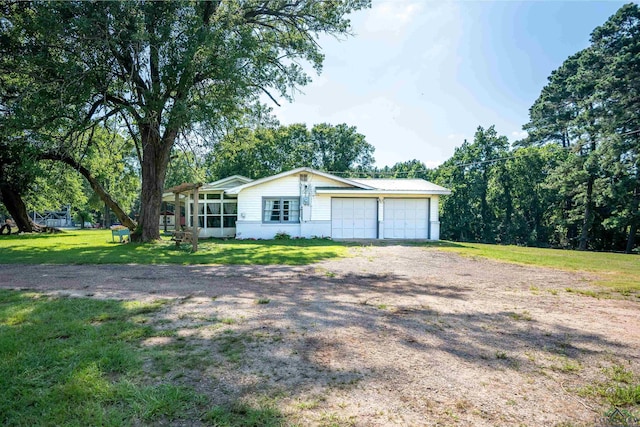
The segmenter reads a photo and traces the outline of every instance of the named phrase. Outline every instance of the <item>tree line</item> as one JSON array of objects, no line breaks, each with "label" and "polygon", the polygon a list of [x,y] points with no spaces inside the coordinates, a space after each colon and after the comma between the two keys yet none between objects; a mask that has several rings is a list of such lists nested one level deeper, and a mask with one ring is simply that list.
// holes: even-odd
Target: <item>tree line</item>
[{"label": "tree line", "polygon": [[449,238],[495,242],[631,252],[635,249],[640,220],[640,9],[637,4],[627,4],[592,32],[590,45],[569,58],[550,76],[546,85],[530,110],[530,121],[523,126],[529,135],[509,149],[506,138],[497,136],[493,128],[486,129],[479,128],[472,143],[464,143],[447,162],[435,171],[433,177],[439,182],[450,185],[455,194],[443,203],[443,234]]}]

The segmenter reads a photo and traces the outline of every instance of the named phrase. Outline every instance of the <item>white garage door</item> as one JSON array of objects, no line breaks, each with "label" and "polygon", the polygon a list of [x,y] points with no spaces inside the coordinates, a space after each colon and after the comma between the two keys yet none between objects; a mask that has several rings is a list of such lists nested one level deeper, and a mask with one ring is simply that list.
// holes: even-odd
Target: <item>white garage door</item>
[{"label": "white garage door", "polygon": [[331,215],[332,221],[332,237],[340,239],[359,238],[377,238],[377,199],[347,198],[332,198],[332,211]]},{"label": "white garage door", "polygon": [[425,239],[429,238],[428,218],[429,214],[429,199],[384,199],[384,238],[409,239]]}]

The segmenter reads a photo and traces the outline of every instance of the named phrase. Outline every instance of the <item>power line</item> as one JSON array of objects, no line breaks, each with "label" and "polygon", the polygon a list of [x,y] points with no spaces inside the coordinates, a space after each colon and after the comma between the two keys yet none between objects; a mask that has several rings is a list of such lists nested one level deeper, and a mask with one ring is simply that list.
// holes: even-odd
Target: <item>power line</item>
[{"label": "power line", "polygon": [[[429,173],[435,170],[442,165],[441,165],[432,169],[414,169],[406,171],[384,171],[380,170],[368,171],[325,171],[328,173],[339,176],[347,175],[352,177],[355,175],[393,176],[423,173]],[[523,154],[507,156],[486,160],[466,163],[456,163],[449,166],[462,167],[472,166],[503,161],[518,158],[537,156],[540,153],[532,153],[530,154]]]}]

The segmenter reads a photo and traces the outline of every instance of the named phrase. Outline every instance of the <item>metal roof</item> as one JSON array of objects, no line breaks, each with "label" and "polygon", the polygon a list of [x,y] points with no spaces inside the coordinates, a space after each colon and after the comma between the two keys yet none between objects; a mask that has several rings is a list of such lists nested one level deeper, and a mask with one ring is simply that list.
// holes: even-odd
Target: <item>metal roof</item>
[{"label": "metal roof", "polygon": [[422,179],[370,179],[352,178],[353,181],[381,190],[402,191],[420,191],[444,193],[449,194],[449,190],[443,187]]}]

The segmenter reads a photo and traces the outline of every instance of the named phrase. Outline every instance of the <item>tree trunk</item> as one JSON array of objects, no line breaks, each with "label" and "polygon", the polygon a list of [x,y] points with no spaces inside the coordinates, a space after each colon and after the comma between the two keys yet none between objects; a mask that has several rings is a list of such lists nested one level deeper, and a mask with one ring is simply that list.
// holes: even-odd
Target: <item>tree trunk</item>
[{"label": "tree trunk", "polygon": [[513,207],[513,199],[511,193],[511,182],[506,173],[503,176],[502,182],[504,189],[505,205],[506,203],[505,212],[505,217],[503,229],[503,238],[501,243],[505,243],[509,244],[513,243],[512,229]]},{"label": "tree trunk", "polygon": [[148,242],[160,239],[159,217],[165,178],[170,157],[171,149],[178,132],[168,130],[162,138],[159,137],[159,130],[153,126],[142,126],[141,139],[143,148],[141,206],[138,229],[132,238],[138,241]]},{"label": "tree trunk", "polygon": [[492,222],[490,218],[488,200],[487,202],[488,184],[488,175],[486,167],[482,174],[483,186],[481,192],[481,215],[482,219],[481,230],[481,236],[482,242],[487,243],[495,243],[494,239],[489,237],[494,237],[492,231]]},{"label": "tree trunk", "polygon": [[635,237],[638,231],[640,213],[638,211],[640,207],[640,169],[636,173],[637,180],[636,181],[636,185],[634,191],[634,195],[631,208],[631,212],[632,216],[626,248],[625,252],[628,254],[632,253],[635,245]]},{"label": "tree trunk", "polygon": [[625,253],[630,254],[632,253],[635,246],[635,237],[637,233],[638,229],[638,226],[637,221],[632,224],[631,224],[626,247]]},{"label": "tree trunk", "polygon": [[163,202],[162,210],[163,226],[163,230],[166,234],[167,230],[167,203],[165,202]]},{"label": "tree trunk", "polygon": [[103,227],[105,228],[109,228],[111,225],[111,217],[109,208],[105,202],[104,210]]},{"label": "tree trunk", "polygon": [[20,232],[33,232],[33,226],[27,212],[26,207],[19,193],[5,183],[1,183],[0,186],[0,193],[2,197],[2,201],[14,220]]},{"label": "tree trunk", "polygon": [[582,228],[579,243],[578,250],[586,250],[588,241],[589,231],[591,224],[592,214],[593,208],[592,204],[593,194],[594,176],[590,174],[587,184],[587,188],[585,208]]},{"label": "tree trunk", "polygon": [[100,183],[95,179],[88,169],[81,165],[74,159],[64,154],[52,153],[46,153],[41,156],[42,159],[60,161],[72,167],[85,177],[94,191],[111,211],[112,211],[121,222],[125,226],[131,230],[135,230],[136,226],[135,222],[126,214],[104,189]]}]

